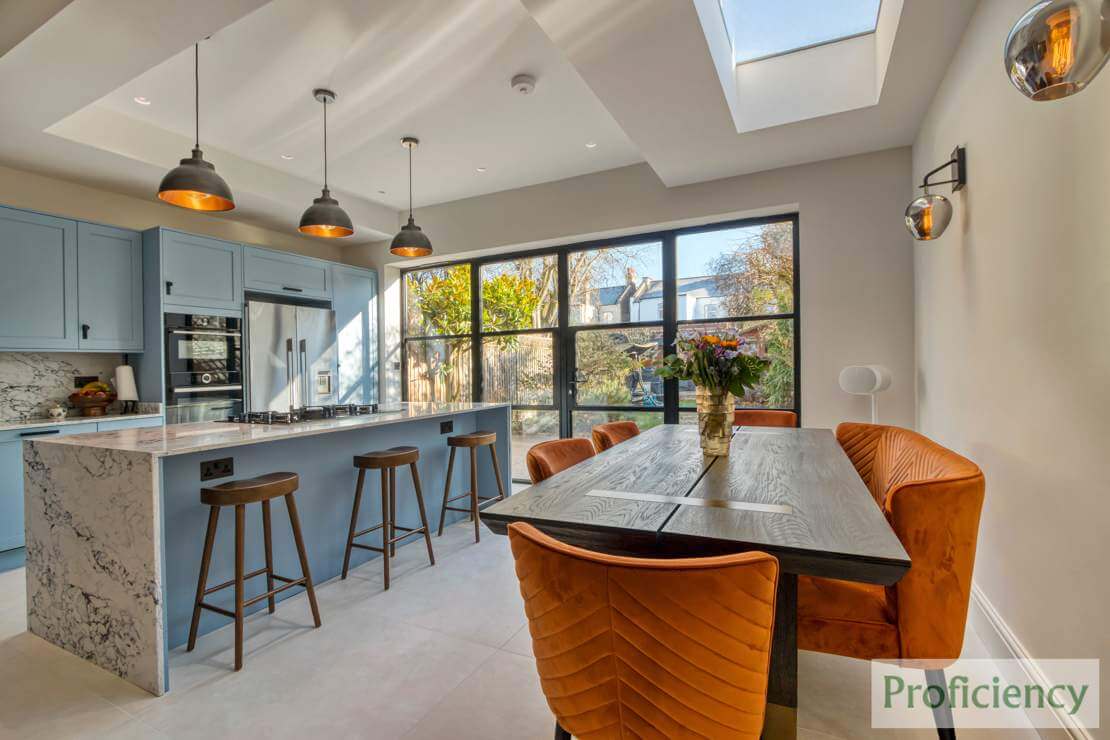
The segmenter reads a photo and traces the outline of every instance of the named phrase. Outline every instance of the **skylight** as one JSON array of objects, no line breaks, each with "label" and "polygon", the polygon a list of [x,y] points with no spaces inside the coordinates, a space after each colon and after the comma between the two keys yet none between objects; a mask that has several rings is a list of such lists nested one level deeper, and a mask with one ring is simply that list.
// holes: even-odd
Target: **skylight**
[{"label": "skylight", "polygon": [[740,64],[875,32],[881,0],[774,0],[719,0],[727,29],[732,42],[735,63]]}]

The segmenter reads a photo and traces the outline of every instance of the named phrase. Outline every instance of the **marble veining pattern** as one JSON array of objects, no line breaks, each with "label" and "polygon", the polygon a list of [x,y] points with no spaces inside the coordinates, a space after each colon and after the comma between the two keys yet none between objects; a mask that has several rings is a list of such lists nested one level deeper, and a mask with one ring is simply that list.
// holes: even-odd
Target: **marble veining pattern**
[{"label": "marble veining pattern", "polygon": [[201,422],[83,434],[41,440],[36,444],[78,447],[92,447],[149,454],[158,457],[178,455],[300,437],[372,427],[504,407],[509,405],[504,403],[461,402],[457,403],[403,403],[401,410],[363,416],[307,421],[293,424],[255,425],[214,422]]},{"label": "marble veining pattern", "polygon": [[25,420],[46,417],[49,409],[56,401],[65,405],[68,395],[74,391],[74,376],[96,376],[106,381],[113,377],[115,367],[121,363],[121,356],[113,353],[64,353],[0,352],[0,420]]},{"label": "marble veining pattern", "polygon": [[98,448],[45,445],[37,441],[24,444],[26,523],[26,560],[28,627],[33,633],[158,695],[164,692],[163,618],[160,549],[160,507],[155,473],[157,462],[148,454]]}]

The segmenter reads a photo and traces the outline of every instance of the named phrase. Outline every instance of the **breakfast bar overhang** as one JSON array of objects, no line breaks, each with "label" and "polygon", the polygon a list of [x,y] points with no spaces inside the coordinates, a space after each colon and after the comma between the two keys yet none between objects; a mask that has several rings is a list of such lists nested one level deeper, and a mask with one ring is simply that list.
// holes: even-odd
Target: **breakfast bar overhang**
[{"label": "breakfast bar overhang", "polygon": [[[438,504],[447,471],[447,435],[482,430],[495,431],[502,479],[510,479],[510,415],[507,403],[405,403],[398,410],[366,416],[264,426],[211,422],[78,435],[24,443],[27,560],[28,626],[33,633],[159,696],[169,690],[168,652],[186,642],[209,510],[199,500],[201,484],[201,463],[230,457],[235,479],[281,470],[296,471],[300,477],[298,505],[312,577],[319,585],[341,572],[357,472],[352,465],[353,456],[406,444],[419,448],[419,467],[433,527],[438,524]],[[300,572],[291,532],[279,516],[274,523],[273,555],[276,572]],[[232,579],[232,528],[225,523],[217,532],[209,583]],[[259,512],[248,512],[246,548],[247,567],[258,567],[264,559]],[[411,523],[419,518],[407,476],[398,476],[398,522]],[[493,467],[483,454],[478,470],[479,488],[496,487]],[[227,618],[205,612],[199,625],[202,634],[228,624]],[[381,520],[374,496],[365,497],[362,508],[363,521]],[[456,464],[455,485],[461,491],[467,471]],[[263,591],[266,583],[247,583],[247,597]],[[266,609],[264,600],[250,610]],[[284,599],[299,589],[279,594]]]}]

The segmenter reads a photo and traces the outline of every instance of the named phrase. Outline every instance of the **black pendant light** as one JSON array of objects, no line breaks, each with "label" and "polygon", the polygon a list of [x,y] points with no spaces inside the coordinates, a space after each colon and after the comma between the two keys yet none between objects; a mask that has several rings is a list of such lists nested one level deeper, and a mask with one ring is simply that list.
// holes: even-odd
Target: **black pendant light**
[{"label": "black pendant light", "polygon": [[338,201],[331,196],[327,181],[327,130],[326,111],[328,105],[336,100],[336,95],[333,91],[325,89],[315,89],[312,96],[323,105],[324,113],[324,183],[321,197],[316,198],[303,214],[299,226],[299,231],[305,234],[325,238],[339,238],[351,236],[354,232],[353,224],[347,213],[339,206]]},{"label": "black pendant light", "polygon": [[194,44],[195,119],[195,144],[190,157],[184,159],[162,179],[157,197],[165,202],[187,209],[201,211],[228,211],[236,208],[229,186],[215,171],[214,166],[205,160],[199,146],[199,44]]},{"label": "black pendant light", "polygon": [[412,213],[412,151],[419,145],[419,139],[408,136],[401,139],[401,143],[409,152],[409,216],[407,224],[405,224],[391,242],[390,253],[397,256],[406,257],[420,257],[432,254],[433,250],[429,239],[415,223]]}]

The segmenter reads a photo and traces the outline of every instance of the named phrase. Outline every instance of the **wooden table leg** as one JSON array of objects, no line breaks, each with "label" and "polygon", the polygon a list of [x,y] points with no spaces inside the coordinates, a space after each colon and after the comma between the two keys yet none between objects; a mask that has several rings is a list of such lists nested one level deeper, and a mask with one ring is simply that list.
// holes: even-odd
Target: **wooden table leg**
[{"label": "wooden table leg", "polygon": [[766,739],[795,738],[797,733],[797,581],[797,574],[780,572],[777,596],[768,692],[768,704],[762,737]]}]

